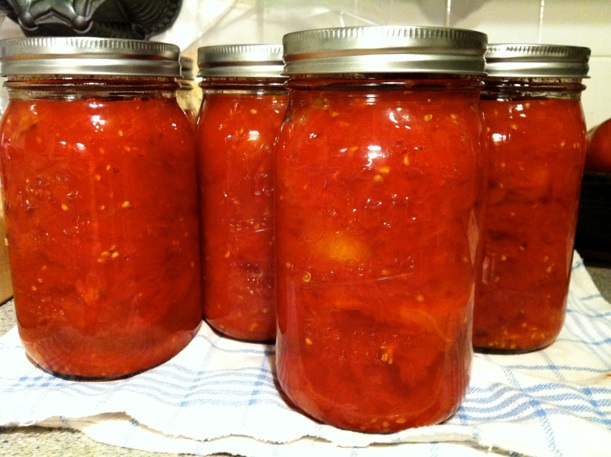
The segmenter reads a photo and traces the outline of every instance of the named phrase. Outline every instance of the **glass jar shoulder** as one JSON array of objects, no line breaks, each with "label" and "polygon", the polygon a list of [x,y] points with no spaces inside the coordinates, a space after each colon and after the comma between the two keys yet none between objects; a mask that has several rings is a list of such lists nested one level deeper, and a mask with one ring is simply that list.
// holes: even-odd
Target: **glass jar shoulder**
[{"label": "glass jar shoulder", "polygon": [[[458,158],[453,152],[451,157],[444,155],[443,143],[455,142],[451,149],[465,148],[471,157],[476,153],[472,143],[479,141],[481,118],[478,95],[475,91],[451,93],[432,91],[365,91],[353,92],[348,95],[331,91],[313,90],[309,91],[296,91],[291,94],[291,101],[279,139],[280,149],[286,144],[301,143],[303,147],[288,151],[288,156],[301,153],[300,160],[323,166],[332,166],[338,160],[345,165],[347,160],[359,161],[362,167],[370,168],[375,161],[381,159],[389,151],[405,153],[413,149],[415,156],[400,159],[410,163],[418,156],[428,162],[433,161],[439,164]],[[436,155],[422,153],[425,147],[436,149]],[[444,135],[430,135],[431,131],[444,132]]]},{"label": "glass jar shoulder", "polygon": [[234,126],[256,124],[264,124],[270,122],[281,122],[289,99],[286,92],[209,91],[203,93],[199,124],[205,122],[209,125]]}]

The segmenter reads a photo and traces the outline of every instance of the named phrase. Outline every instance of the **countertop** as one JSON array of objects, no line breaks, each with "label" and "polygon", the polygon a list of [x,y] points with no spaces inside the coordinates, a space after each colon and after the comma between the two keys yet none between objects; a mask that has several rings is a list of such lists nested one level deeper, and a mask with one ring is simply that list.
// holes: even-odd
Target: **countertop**
[{"label": "countertop", "polygon": [[[157,457],[174,456],[179,454],[155,453],[118,447],[96,442],[80,432],[64,429],[49,429],[38,427],[23,427],[19,428],[7,427],[0,427],[0,455],[4,456],[19,457],[23,456],[34,457],[52,457],[95,456],[102,457],[106,456],[121,457]],[[591,264],[585,263],[594,282],[603,296],[607,301],[611,302],[611,264]],[[16,324],[13,303],[10,301],[0,305],[0,335],[4,334]]]}]

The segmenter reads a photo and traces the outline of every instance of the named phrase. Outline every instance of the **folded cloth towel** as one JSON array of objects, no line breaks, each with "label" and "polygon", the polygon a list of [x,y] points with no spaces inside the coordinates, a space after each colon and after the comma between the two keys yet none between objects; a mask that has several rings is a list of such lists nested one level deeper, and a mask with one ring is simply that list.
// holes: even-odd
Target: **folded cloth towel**
[{"label": "folded cloth towel", "polygon": [[575,252],[566,322],[558,340],[547,349],[527,354],[506,356],[476,354],[468,393],[457,414],[444,424],[413,429],[387,435],[356,433],[320,424],[293,410],[282,400],[274,381],[274,346],[233,341],[217,335],[204,324],[195,338],[181,353],[163,365],[127,379],[107,382],[78,382],[62,380],[40,371],[27,361],[15,327],[0,339],[0,426],[58,426],[76,429],[101,442],[138,449],[204,455],[223,453],[255,457],[312,455],[316,452],[336,456],[475,456],[482,455],[525,456],[611,456],[611,305],[602,298],[584,266],[581,257]]}]

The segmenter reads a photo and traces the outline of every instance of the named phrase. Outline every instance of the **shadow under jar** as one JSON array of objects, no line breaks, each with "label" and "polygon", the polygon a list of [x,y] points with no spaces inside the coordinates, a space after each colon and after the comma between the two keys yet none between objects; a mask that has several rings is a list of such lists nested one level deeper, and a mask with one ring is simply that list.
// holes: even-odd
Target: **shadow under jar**
[{"label": "shadow under jar", "polygon": [[288,99],[284,85],[282,54],[282,45],[245,44],[241,45],[222,45],[199,48],[198,53],[203,99],[197,129],[200,185],[202,208],[201,226],[203,257],[203,314],[206,321],[216,330],[227,336],[248,341],[274,341],[276,333],[275,289],[273,191],[274,144],[283,119]]},{"label": "shadow under jar", "polygon": [[179,49],[173,45],[132,40],[54,37],[8,40],[0,43],[0,58],[10,98],[0,129],[0,157],[7,236],[19,333],[28,357],[41,368],[62,377],[81,379],[109,379],[127,376],[150,368],[171,358],[190,342],[201,324],[201,300],[195,141],[190,123],[176,101]]},{"label": "shadow under jar", "polygon": [[442,422],[452,416],[464,398],[472,361],[471,320],[478,254],[479,206],[482,176],[480,92],[486,36],[478,32],[454,29],[399,26],[308,30],[284,36],[289,105],[276,148],[276,239],[278,328],[276,361],[279,385],[290,402],[315,419],[345,429],[383,433]]},{"label": "shadow under jar", "polygon": [[570,278],[582,175],[585,161],[586,145],[586,128],[580,99],[584,86],[580,83],[587,74],[590,49],[581,47],[531,44],[490,44],[487,53],[487,76],[481,102],[485,120],[487,153],[489,158],[483,239],[483,265],[475,299],[473,340],[476,350],[483,352],[514,353],[533,351],[546,347],[555,341],[564,323]]}]

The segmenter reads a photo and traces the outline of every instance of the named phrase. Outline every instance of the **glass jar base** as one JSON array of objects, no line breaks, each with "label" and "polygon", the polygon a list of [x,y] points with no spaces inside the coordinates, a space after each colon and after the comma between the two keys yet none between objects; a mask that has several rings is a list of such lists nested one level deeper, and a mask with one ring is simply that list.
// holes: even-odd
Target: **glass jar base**
[{"label": "glass jar base", "polygon": [[482,354],[499,355],[509,355],[524,354],[534,352],[545,349],[554,343],[556,339],[533,347],[506,347],[504,348],[488,346],[474,346],[474,352]]}]

